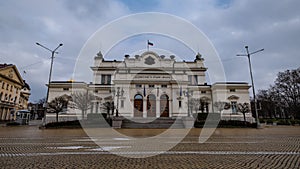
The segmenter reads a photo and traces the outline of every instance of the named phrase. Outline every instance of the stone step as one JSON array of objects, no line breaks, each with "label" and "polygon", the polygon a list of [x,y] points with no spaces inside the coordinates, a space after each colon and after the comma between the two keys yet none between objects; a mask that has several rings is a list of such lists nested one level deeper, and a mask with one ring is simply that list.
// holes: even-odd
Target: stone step
[{"label": "stone step", "polygon": [[169,118],[160,118],[154,119],[148,118],[143,118],[137,119],[139,118],[136,118],[132,119],[125,119],[123,120],[121,128],[171,128],[169,127],[176,128],[185,128],[181,119]]}]

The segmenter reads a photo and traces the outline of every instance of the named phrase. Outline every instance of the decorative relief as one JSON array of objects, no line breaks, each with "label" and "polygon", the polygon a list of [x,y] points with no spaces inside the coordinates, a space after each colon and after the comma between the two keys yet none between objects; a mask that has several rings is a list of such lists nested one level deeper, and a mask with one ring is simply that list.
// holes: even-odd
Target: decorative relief
[{"label": "decorative relief", "polygon": [[146,58],[144,63],[148,65],[152,65],[155,64],[155,59],[150,56],[149,56]]}]

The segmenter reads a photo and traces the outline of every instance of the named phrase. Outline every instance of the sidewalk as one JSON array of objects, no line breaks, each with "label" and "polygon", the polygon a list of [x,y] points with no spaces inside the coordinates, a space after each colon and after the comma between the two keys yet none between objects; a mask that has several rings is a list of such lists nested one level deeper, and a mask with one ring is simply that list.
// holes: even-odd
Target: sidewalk
[{"label": "sidewalk", "polygon": [[42,120],[30,120],[29,123],[30,126],[37,126],[42,125]]}]

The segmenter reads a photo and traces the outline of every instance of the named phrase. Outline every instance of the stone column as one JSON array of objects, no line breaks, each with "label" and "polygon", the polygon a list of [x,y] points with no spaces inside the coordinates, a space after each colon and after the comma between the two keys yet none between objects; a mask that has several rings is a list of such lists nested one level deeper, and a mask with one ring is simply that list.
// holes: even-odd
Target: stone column
[{"label": "stone column", "polygon": [[99,107],[99,102],[96,102],[96,113],[98,113]]},{"label": "stone column", "polygon": [[91,114],[94,113],[93,110],[94,106],[94,102],[92,100],[91,105],[90,112]]},{"label": "stone column", "polygon": [[10,119],[11,117],[10,113],[11,113],[9,108],[8,107],[6,118],[6,120],[12,120]]},{"label": "stone column", "polygon": [[147,99],[145,96],[143,99],[143,118],[146,118],[147,116]]},{"label": "stone column", "polygon": [[156,116],[157,118],[160,117],[160,100],[158,97],[156,100]]},{"label": "stone column", "polygon": [[2,113],[1,120],[5,120],[6,114],[6,108],[4,106]]},{"label": "stone column", "polygon": [[3,109],[4,108],[0,107],[0,120],[2,120]]},{"label": "stone column", "polygon": [[173,109],[173,99],[169,100],[169,117],[172,117]]}]

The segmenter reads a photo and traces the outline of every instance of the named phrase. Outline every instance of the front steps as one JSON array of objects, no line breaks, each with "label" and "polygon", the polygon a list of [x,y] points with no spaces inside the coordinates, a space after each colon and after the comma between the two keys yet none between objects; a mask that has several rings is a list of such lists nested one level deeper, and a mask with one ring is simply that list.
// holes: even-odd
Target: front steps
[{"label": "front steps", "polygon": [[178,119],[169,117],[160,117],[158,118],[137,118],[123,119],[122,123],[121,128],[141,128],[145,129],[150,128],[155,129],[180,128],[185,128],[183,123],[182,119]]}]

